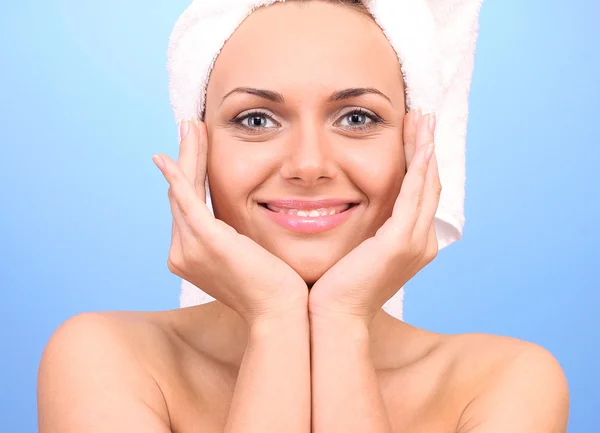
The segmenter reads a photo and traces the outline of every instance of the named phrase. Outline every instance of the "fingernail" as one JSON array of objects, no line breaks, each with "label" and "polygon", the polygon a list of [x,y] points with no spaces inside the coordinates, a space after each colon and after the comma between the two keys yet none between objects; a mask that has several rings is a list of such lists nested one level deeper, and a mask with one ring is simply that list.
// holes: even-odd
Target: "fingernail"
[{"label": "fingernail", "polygon": [[180,140],[183,140],[187,134],[188,133],[189,127],[188,121],[183,120],[180,124]]},{"label": "fingernail", "polygon": [[418,123],[418,110],[416,109],[414,109],[412,114],[413,118],[413,123],[415,127]]},{"label": "fingernail", "polygon": [[422,117],[422,111],[420,107],[419,109],[417,109],[415,121],[415,127],[421,119]]},{"label": "fingernail", "polygon": [[152,158],[152,159],[159,169],[164,170],[164,162],[162,158],[158,155],[154,155]]},{"label": "fingernail", "polygon": [[429,128],[432,134],[433,132],[434,134],[436,123],[436,115],[435,113],[431,113],[429,119]]}]

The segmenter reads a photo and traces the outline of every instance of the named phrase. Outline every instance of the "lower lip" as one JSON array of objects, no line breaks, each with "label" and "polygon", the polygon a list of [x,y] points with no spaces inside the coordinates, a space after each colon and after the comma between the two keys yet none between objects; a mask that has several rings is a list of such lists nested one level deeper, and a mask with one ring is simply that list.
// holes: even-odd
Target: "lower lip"
[{"label": "lower lip", "polygon": [[331,215],[315,217],[305,217],[283,213],[274,212],[261,205],[260,207],[270,219],[282,226],[293,231],[304,233],[317,233],[332,229],[347,220],[352,213],[358,206],[357,204],[342,213]]}]

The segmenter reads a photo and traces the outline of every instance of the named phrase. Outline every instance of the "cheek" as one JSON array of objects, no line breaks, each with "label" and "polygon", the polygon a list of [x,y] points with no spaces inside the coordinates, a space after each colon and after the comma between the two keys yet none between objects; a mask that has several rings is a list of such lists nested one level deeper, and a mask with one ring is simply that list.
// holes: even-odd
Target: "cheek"
[{"label": "cheek", "polygon": [[209,136],[209,148],[207,166],[211,189],[215,196],[226,197],[218,202],[227,203],[231,206],[246,202],[248,196],[258,184],[264,181],[268,168],[265,162],[269,160],[258,150],[257,143],[242,142],[231,138],[225,134],[217,132]]},{"label": "cheek", "polygon": [[[391,217],[396,199],[399,193],[404,177],[403,167],[404,165],[403,160],[393,162],[392,158],[382,158],[381,160],[375,159],[370,160],[369,167],[373,162],[373,167],[367,169],[363,168],[360,179],[356,179],[355,182],[366,196],[368,201],[365,211],[364,225],[362,236],[364,239],[374,236],[379,228]],[[377,169],[373,168],[377,163]]]},{"label": "cheek", "polygon": [[369,201],[369,206],[384,207],[391,202],[393,207],[397,194],[398,195],[405,171],[405,160],[402,146],[394,145],[373,148],[352,160],[353,167],[349,172],[354,174],[353,181],[363,192],[367,197]]}]

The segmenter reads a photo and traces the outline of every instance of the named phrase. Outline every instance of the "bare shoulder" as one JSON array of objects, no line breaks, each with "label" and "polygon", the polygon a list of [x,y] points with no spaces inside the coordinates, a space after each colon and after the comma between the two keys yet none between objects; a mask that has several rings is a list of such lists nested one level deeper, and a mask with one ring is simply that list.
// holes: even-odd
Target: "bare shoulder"
[{"label": "bare shoulder", "polygon": [[493,386],[509,371],[527,366],[536,365],[543,367],[554,368],[555,372],[562,371],[556,358],[545,348],[534,343],[512,337],[480,333],[469,333],[465,334],[447,335],[440,350],[447,351],[448,358],[453,364],[452,369],[457,379],[463,381],[464,385],[471,384],[475,394],[479,393]]},{"label": "bare shoulder", "polygon": [[545,348],[534,343],[510,337],[478,333],[448,336],[445,350],[448,350],[453,361],[453,379],[458,387],[466,392],[467,403],[462,412],[457,429],[458,433],[473,433],[499,431],[526,432],[532,431],[547,432],[566,432],[569,407],[569,397],[567,381],[563,370],[556,358]]},{"label": "bare shoulder", "polygon": [[62,323],[52,335],[43,352],[38,373],[38,405],[39,431],[43,433],[56,432],[79,432],[132,431],[169,432],[169,415],[163,395],[152,374],[150,366],[145,360],[154,353],[164,353],[163,349],[169,342],[163,330],[144,313],[122,312],[81,313]]},{"label": "bare shoulder", "polygon": [[480,333],[467,333],[465,334],[446,335],[441,350],[446,353],[447,359],[452,360],[452,369],[458,380],[464,381],[464,385],[472,384],[475,392],[488,386],[488,381],[493,381],[502,370],[524,351],[536,348],[543,350],[542,348],[526,341],[511,337]]}]

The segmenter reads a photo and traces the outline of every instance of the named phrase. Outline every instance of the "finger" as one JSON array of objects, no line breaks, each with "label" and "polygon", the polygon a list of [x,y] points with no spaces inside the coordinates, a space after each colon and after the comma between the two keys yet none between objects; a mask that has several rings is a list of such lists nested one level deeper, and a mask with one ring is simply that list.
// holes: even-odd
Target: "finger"
[{"label": "finger", "polygon": [[[434,214],[440,199],[435,197],[436,195],[437,184],[439,180],[437,177],[437,165],[434,160],[434,154],[427,165],[427,170],[423,178],[422,189],[418,206],[420,210],[417,216],[414,229],[416,238],[424,240],[430,224],[426,218],[434,218],[429,216],[433,210]],[[416,133],[417,146],[421,147],[425,147],[434,142],[436,119],[435,113],[431,113],[423,118],[424,125],[420,125]],[[423,209],[424,205],[428,208]]]},{"label": "finger", "polygon": [[417,123],[421,115],[421,109],[414,109],[409,112],[405,118],[403,132],[404,150],[405,154],[406,168],[410,165],[416,151],[416,135]]},{"label": "finger", "polygon": [[195,187],[198,197],[206,204],[206,191],[205,187],[207,168],[208,146],[208,141],[206,124],[202,121],[198,121],[197,126],[198,142],[197,140],[198,147],[196,171]]},{"label": "finger", "polygon": [[179,155],[177,163],[180,169],[194,186],[196,179],[196,168],[198,157],[198,132],[193,121],[183,120],[180,124],[180,138]]},{"label": "finger", "polygon": [[[191,182],[195,182],[195,170],[194,163],[197,157],[197,148],[193,139],[194,131],[190,131],[193,125],[192,121],[183,120],[180,124],[180,139],[179,154],[177,164],[185,175]],[[179,244],[183,249],[183,237],[187,237],[191,235],[191,231],[187,225],[177,205],[176,200],[172,191],[173,187],[169,187],[168,194],[171,210],[173,217],[172,240],[179,240]]]},{"label": "finger", "polygon": [[417,127],[416,134],[416,149],[418,149],[422,146],[427,145],[434,142],[434,131],[436,122],[436,118],[435,113],[430,113],[422,116]]},{"label": "finger", "polygon": [[438,208],[441,194],[441,185],[439,177],[437,161],[434,150],[428,165],[424,188],[421,207],[421,211],[417,218],[414,230],[414,233],[417,238],[425,240],[427,236],[434,219],[435,214]]},{"label": "finger", "polygon": [[170,185],[169,193],[173,198],[172,210],[175,218],[177,217],[177,209],[183,218],[177,221],[180,230],[184,231],[184,227],[188,227],[195,235],[204,230],[210,230],[212,217],[205,203],[201,201],[197,195],[193,185],[174,161],[166,155],[158,155],[163,162],[162,167],[158,160],[154,158],[157,165]]},{"label": "finger", "polygon": [[[405,177],[397,200],[394,206],[392,217],[396,222],[395,224],[402,224],[406,230],[413,231],[420,211],[428,165],[425,155],[428,146],[421,145],[417,149],[416,153]],[[427,135],[429,115],[425,115],[419,121],[417,127],[417,142],[425,140]]]}]

